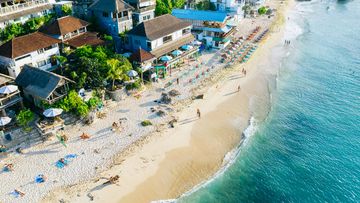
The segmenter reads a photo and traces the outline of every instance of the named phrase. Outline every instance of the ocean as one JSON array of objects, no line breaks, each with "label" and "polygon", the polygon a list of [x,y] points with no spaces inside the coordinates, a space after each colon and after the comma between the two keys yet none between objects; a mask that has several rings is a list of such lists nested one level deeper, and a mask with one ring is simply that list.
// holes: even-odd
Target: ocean
[{"label": "ocean", "polygon": [[269,89],[271,93],[271,108],[265,119],[256,119],[256,108],[250,125],[244,133],[246,137],[245,142],[228,157],[231,163],[221,171],[215,177],[179,198],[177,202],[197,202],[201,203],[224,202],[360,202],[360,11],[360,0],[349,1],[319,0],[310,2],[298,2],[287,20],[285,38],[292,41],[290,45],[280,45],[273,50],[274,60],[267,68],[276,69],[276,75],[269,74],[269,78],[276,78],[273,83],[269,82]]}]

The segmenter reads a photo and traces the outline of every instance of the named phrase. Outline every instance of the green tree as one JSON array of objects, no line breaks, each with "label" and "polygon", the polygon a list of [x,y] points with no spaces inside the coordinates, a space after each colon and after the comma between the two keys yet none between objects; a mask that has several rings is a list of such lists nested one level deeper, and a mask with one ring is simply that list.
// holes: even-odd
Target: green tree
[{"label": "green tree", "polygon": [[72,14],[72,10],[71,6],[65,4],[63,5],[62,5],[61,9],[63,16],[71,15]]},{"label": "green tree", "polygon": [[87,105],[77,93],[77,92],[73,90],[69,92],[67,96],[58,102],[53,106],[55,106],[62,109],[66,112],[72,112],[79,116],[83,117],[87,115],[89,112],[89,108]]},{"label": "green tree", "polygon": [[122,80],[123,78],[124,73],[119,60],[115,59],[109,59],[108,61],[107,59],[107,64],[108,68],[107,77],[105,78],[112,80],[112,90],[115,90],[115,80]]},{"label": "green tree", "polygon": [[258,10],[259,15],[262,15],[266,14],[267,10],[266,7],[262,6],[264,7],[260,7]]},{"label": "green tree", "polygon": [[32,129],[30,128],[29,127],[29,123],[33,121],[35,117],[34,113],[29,109],[23,109],[23,111],[22,109],[16,117],[16,120],[18,124],[26,130],[27,131]]},{"label": "green tree", "polygon": [[244,12],[244,17],[247,15],[249,15],[251,10],[251,6],[248,4],[247,4],[243,6],[242,9]]},{"label": "green tree", "polygon": [[63,75],[63,71],[66,61],[67,63],[67,58],[63,56],[55,56],[55,58],[58,62],[60,69],[60,70]]}]

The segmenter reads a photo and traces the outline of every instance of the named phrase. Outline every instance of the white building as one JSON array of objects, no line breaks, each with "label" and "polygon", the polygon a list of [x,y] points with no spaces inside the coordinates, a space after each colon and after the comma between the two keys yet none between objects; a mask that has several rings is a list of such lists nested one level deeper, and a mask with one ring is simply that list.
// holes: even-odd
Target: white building
[{"label": "white building", "polygon": [[43,16],[54,12],[52,3],[55,3],[55,0],[24,0],[20,1],[6,0],[0,0],[0,29],[4,28],[8,25],[14,23],[24,23],[31,18]]},{"label": "white building", "polygon": [[155,16],[155,11],[156,1],[154,0],[125,0],[125,1],[135,8],[133,12],[133,18],[134,26],[141,23],[142,22],[153,19]]},{"label": "white building", "polygon": [[182,46],[193,41],[195,39],[191,33],[192,24],[177,18],[171,15],[167,14],[155,18],[151,20],[143,22],[135,27],[127,33],[126,48],[133,51],[137,51],[140,47],[145,50],[158,57],[177,49]]},{"label": "white building", "polygon": [[61,41],[40,32],[35,32],[27,35],[15,38],[5,43],[0,46],[0,67],[3,72],[7,72],[10,76],[15,77],[21,72],[22,66],[27,65],[33,66],[44,70],[51,70],[57,67],[57,61],[54,56],[60,55],[59,49],[58,45]]}]

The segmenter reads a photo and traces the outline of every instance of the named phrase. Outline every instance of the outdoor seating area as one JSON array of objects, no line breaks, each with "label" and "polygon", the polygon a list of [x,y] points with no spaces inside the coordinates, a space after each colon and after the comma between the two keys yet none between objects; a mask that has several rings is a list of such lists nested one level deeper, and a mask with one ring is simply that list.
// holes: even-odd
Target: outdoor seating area
[{"label": "outdoor seating area", "polygon": [[65,126],[64,124],[64,120],[60,118],[60,114],[61,115],[63,111],[62,109],[55,108],[51,108],[46,110],[43,112],[43,118],[39,118],[36,122],[36,124],[35,124],[38,130],[41,135],[46,135],[51,133],[55,134],[58,130],[62,130]]}]

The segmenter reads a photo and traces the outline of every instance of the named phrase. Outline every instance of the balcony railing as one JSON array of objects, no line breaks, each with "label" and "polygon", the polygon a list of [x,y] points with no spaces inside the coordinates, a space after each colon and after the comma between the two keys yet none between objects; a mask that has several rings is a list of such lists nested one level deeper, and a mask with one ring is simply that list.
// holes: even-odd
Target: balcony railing
[{"label": "balcony railing", "polygon": [[15,91],[15,92],[8,95],[1,95],[0,98],[0,110],[5,109],[21,101],[22,99],[22,97],[20,95],[20,91],[19,90]]},{"label": "balcony railing", "polygon": [[31,1],[23,3],[19,3],[17,4],[4,7],[1,7],[0,10],[0,16],[10,14],[16,12],[22,11],[28,9],[43,5],[50,3],[49,2],[49,0],[37,0],[35,1]]}]

